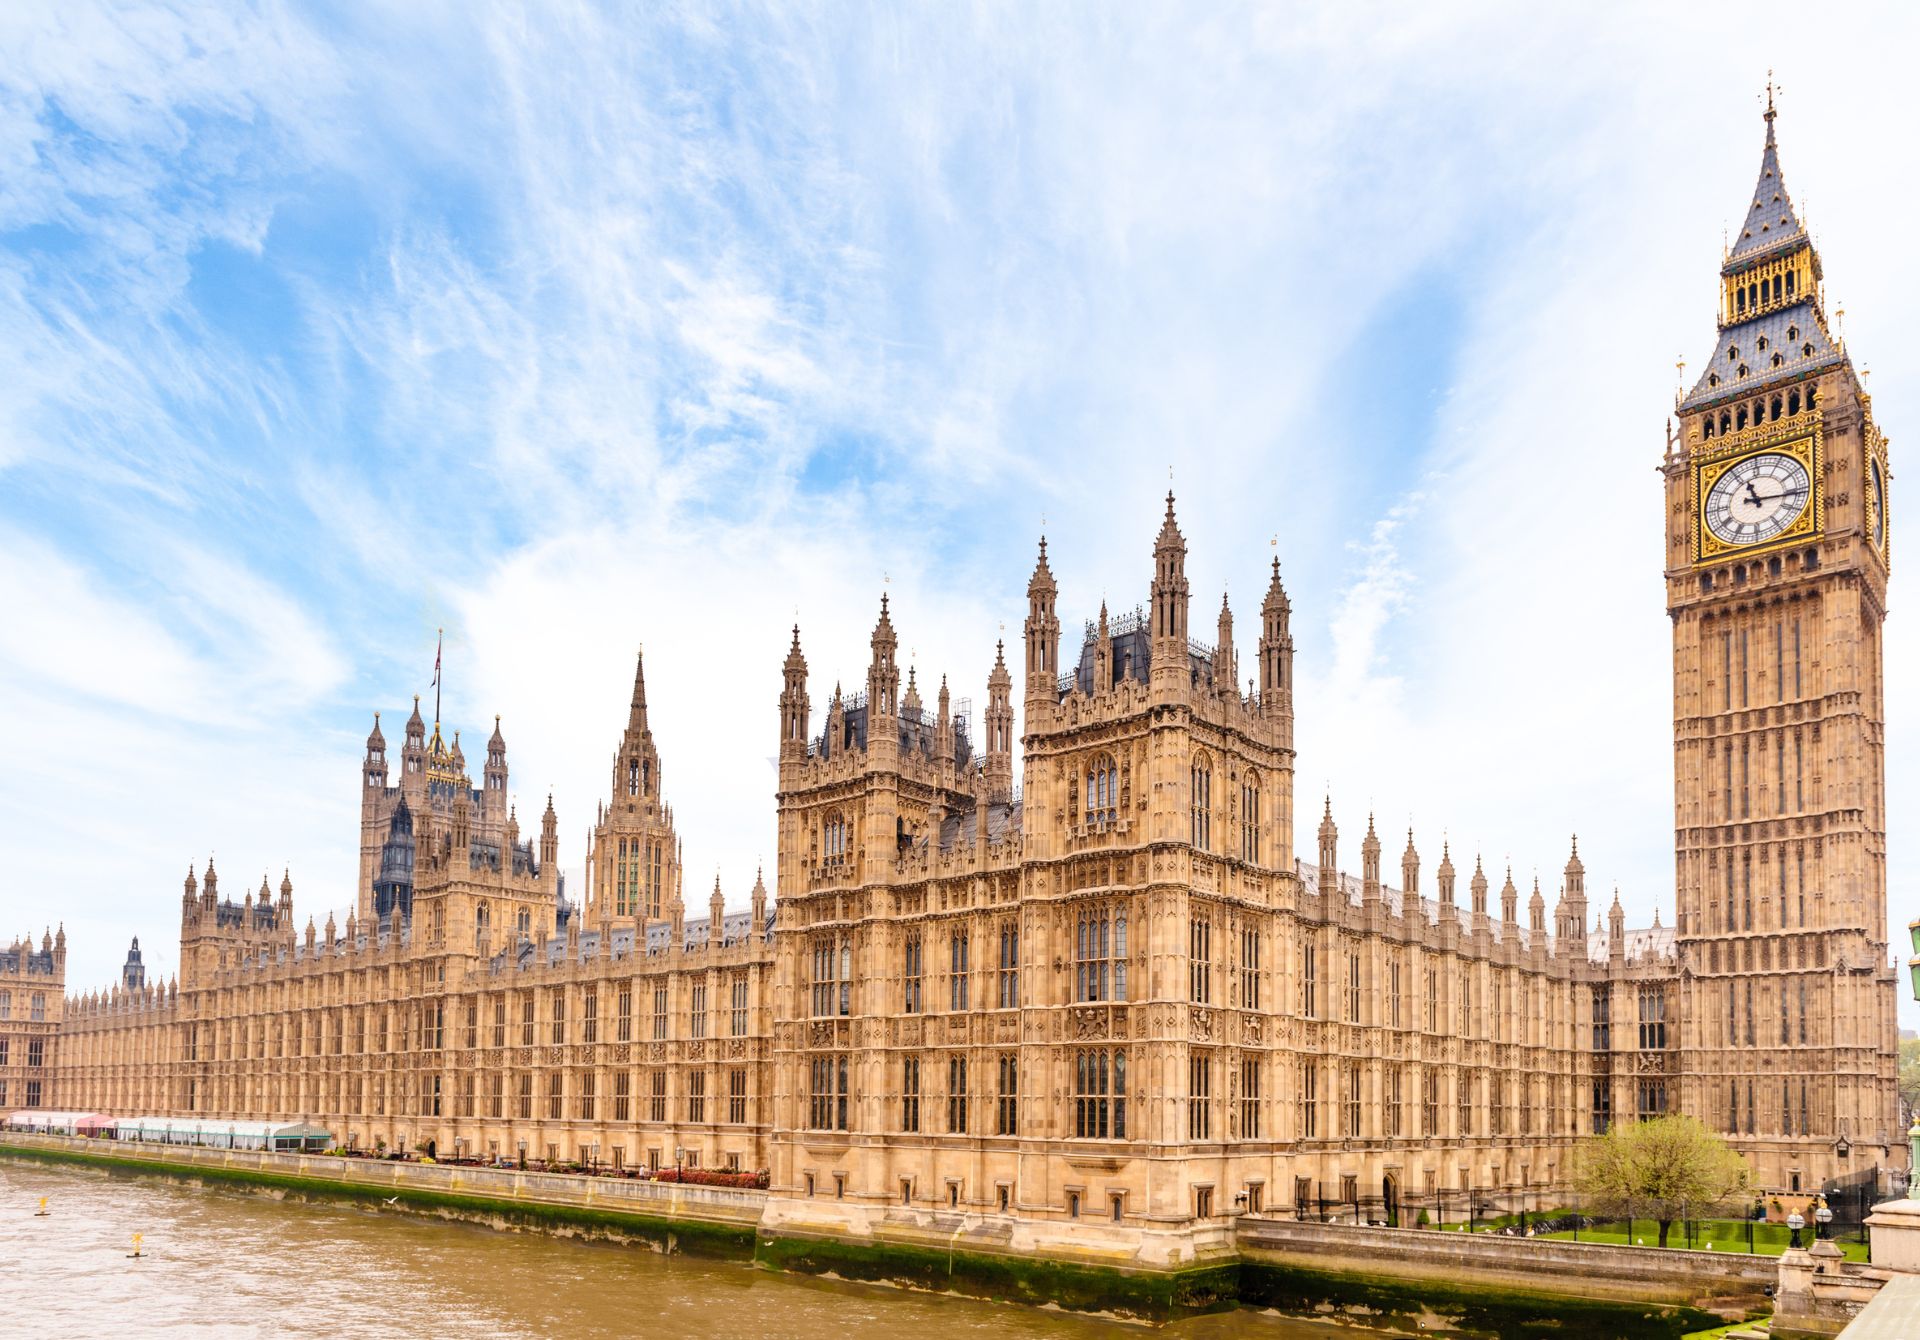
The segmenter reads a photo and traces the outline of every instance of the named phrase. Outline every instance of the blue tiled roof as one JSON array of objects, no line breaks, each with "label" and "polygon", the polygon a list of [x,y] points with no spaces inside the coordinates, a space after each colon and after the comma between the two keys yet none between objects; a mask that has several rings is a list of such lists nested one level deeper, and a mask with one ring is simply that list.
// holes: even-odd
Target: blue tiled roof
[{"label": "blue tiled roof", "polygon": [[1767,136],[1759,175],[1750,208],[1743,223],[1741,232],[1727,256],[1730,263],[1773,250],[1787,243],[1805,240],[1806,234],[1793,208],[1781,172],[1770,113]]},{"label": "blue tiled roof", "polygon": [[[1811,302],[1802,302],[1748,320],[1721,332],[1714,354],[1680,408],[1685,411],[1713,401],[1760,389],[1774,380],[1843,363],[1847,356],[1829,339]],[[1783,359],[1779,368],[1772,365],[1775,354]],[[1738,372],[1743,365],[1749,370],[1743,379]],[[1810,344],[1811,352],[1802,352]]]}]

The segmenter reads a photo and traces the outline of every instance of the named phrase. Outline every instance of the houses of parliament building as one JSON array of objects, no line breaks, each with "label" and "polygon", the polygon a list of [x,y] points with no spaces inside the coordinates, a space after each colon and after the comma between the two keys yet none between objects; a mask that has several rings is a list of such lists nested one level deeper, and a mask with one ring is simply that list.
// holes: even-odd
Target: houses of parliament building
[{"label": "houses of parliament building", "polygon": [[1664,443],[1665,587],[1673,640],[1675,894],[1670,923],[1629,930],[1618,900],[1590,894],[1576,843],[1551,895],[1479,860],[1336,820],[1330,803],[1307,802],[1314,849],[1296,853],[1294,630],[1277,560],[1250,630],[1222,603],[1208,638],[1196,628],[1174,498],[1159,521],[1144,604],[1065,629],[1044,538],[1030,579],[1022,643],[994,655],[981,725],[900,662],[894,615],[882,597],[862,689],[816,702],[797,627],[779,675],[777,860],[733,913],[717,885],[690,917],[682,849],[639,667],[586,854],[583,895],[565,898],[553,805],[525,836],[508,801],[508,751],[497,720],[474,786],[460,742],[414,708],[394,757],[376,716],[362,763],[358,907],[343,924],[297,925],[290,879],[234,895],[210,862],[185,876],[177,981],[146,981],[136,953],[114,988],[63,997],[64,941],[0,950],[0,1107],[30,1102],[105,1113],[307,1118],[359,1148],[770,1171],[769,1223],[859,1235],[890,1216],[969,1215],[1031,1245],[1093,1231],[1139,1261],[1182,1260],[1237,1212],[1287,1213],[1322,1201],[1409,1204],[1466,1188],[1565,1189],[1579,1141],[1622,1120],[1682,1111],[1727,1137],[1767,1189],[1815,1192],[1905,1168],[1895,1095],[1896,989],[1887,946],[1882,645],[1889,549],[1887,442],[1823,304],[1821,262],[1782,182],[1771,106],[1755,196],[1722,266],[1715,346]]}]

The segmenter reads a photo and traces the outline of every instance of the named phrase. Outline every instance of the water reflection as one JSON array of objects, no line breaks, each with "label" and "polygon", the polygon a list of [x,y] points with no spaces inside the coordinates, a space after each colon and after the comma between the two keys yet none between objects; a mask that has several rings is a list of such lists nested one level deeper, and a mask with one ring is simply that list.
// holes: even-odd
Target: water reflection
[{"label": "water reflection", "polygon": [[[0,1163],[0,1286],[6,1295],[6,1334],[58,1337],[106,1335],[472,1337],[568,1337],[579,1340],[637,1334],[727,1340],[756,1336],[814,1340],[893,1340],[913,1334],[1037,1337],[1058,1340],[1144,1336],[1144,1328],[1070,1315],[773,1273],[748,1266],[436,1222],[356,1207],[285,1203],[239,1192]],[[1243,1312],[1182,1322],[1154,1333],[1178,1340],[1320,1340],[1357,1331]],[[135,1232],[143,1234],[143,1260],[127,1260]],[[44,1194],[53,1213],[37,1219],[32,1212]]]}]

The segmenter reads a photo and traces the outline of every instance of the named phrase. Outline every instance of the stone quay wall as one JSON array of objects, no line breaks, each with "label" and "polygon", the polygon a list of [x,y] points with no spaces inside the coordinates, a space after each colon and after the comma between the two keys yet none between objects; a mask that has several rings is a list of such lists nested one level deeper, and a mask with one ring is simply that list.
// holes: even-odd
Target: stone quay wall
[{"label": "stone quay wall", "polygon": [[330,1155],[226,1149],[8,1132],[0,1144],[122,1165],[151,1165],[156,1173],[240,1174],[271,1186],[277,1179],[338,1185],[344,1191],[361,1190],[417,1203],[430,1198],[597,1211],[661,1222],[686,1222],[734,1228],[750,1238],[763,1215],[767,1194],[764,1190],[524,1171],[509,1169],[343,1157]]},{"label": "stone quay wall", "polygon": [[1627,1301],[1689,1304],[1712,1299],[1761,1298],[1777,1276],[1778,1257],[1668,1248],[1636,1247],[1439,1230],[1376,1228],[1249,1216],[1238,1221],[1237,1243],[1243,1260],[1260,1261],[1356,1275],[1427,1279],[1455,1286],[1470,1282],[1518,1290]]}]

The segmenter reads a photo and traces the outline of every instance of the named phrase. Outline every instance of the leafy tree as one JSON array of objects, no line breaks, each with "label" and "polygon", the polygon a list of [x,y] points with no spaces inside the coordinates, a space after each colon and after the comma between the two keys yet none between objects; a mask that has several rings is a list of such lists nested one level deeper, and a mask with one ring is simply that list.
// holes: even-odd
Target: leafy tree
[{"label": "leafy tree", "polygon": [[1656,1220],[1659,1230],[1659,1246],[1666,1247],[1671,1223],[1708,1214],[1741,1196],[1750,1186],[1750,1171],[1741,1156],[1691,1116],[1665,1116],[1635,1123],[1618,1123],[1604,1135],[1590,1139],[1581,1153],[1575,1180],[1591,1211],[1607,1217],[1639,1216]]},{"label": "leafy tree", "polygon": [[1920,1039],[1906,1039],[1899,1042],[1897,1087],[1902,1107],[1903,1125],[1911,1125],[1916,1113],[1920,1113]]}]

